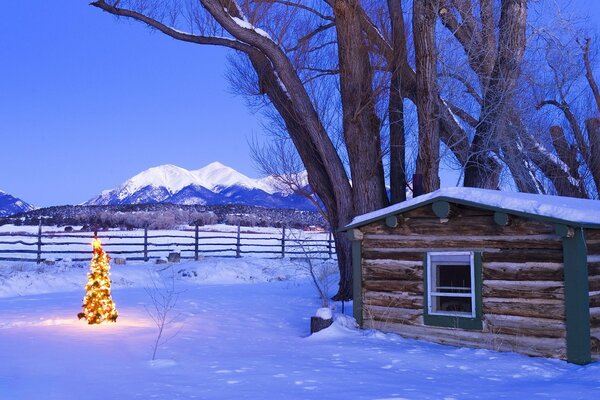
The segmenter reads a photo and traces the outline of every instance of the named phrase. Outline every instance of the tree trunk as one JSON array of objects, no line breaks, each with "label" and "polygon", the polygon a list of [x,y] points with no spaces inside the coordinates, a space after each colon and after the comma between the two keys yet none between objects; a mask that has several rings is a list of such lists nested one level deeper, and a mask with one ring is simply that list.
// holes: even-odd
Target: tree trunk
[{"label": "tree trunk", "polygon": [[402,9],[401,0],[388,0],[388,8],[390,15],[392,34],[393,57],[390,64],[389,69],[391,73],[388,110],[390,145],[389,153],[390,163],[390,195],[392,204],[398,203],[406,200],[406,172],[404,120],[404,114],[402,90],[402,66],[406,61],[406,42]]},{"label": "tree trunk", "polygon": [[600,197],[600,118],[590,118],[585,121],[585,123],[590,145],[589,153],[590,151],[590,158],[588,163],[588,167],[591,173],[594,182],[596,186],[596,192],[599,199]]},{"label": "tree trunk", "polygon": [[438,108],[437,101],[438,97],[437,78],[437,51],[435,41],[435,29],[437,8],[434,1],[413,1],[413,30],[416,64],[416,100],[419,134],[418,153],[416,167],[416,174],[422,176],[424,194],[439,189],[439,129]]},{"label": "tree trunk", "polygon": [[526,43],[525,31],[527,16],[527,0],[503,0],[501,6],[501,14],[499,24],[498,51],[495,64],[484,97],[479,126],[477,127],[465,169],[464,186],[494,189],[498,188],[501,165],[494,154],[499,148],[499,135],[511,135],[510,130],[505,129],[509,124],[509,112],[512,106],[511,99],[520,72],[520,68]]},{"label": "tree trunk", "polygon": [[368,48],[360,24],[360,16],[357,10],[361,7],[356,0],[335,0],[333,6],[333,11],[335,16],[338,45],[339,73],[343,118],[343,128],[346,147],[348,154],[351,173],[353,198],[356,214],[363,214],[388,205],[382,161],[380,134],[380,122],[375,112],[375,96],[373,92],[372,71]]},{"label": "tree trunk", "polygon": [[338,293],[334,296],[334,300],[349,300],[352,296],[352,270],[351,245],[345,234],[338,231],[349,223],[354,215],[352,197],[348,187],[346,197],[339,196],[333,189],[337,186],[349,186],[348,180],[337,182],[333,181],[328,173],[328,168],[333,160],[323,160],[313,144],[307,139],[306,126],[301,123],[303,116],[297,114],[296,109],[291,105],[291,101],[288,95],[283,89],[277,76],[272,69],[268,60],[260,52],[250,52],[249,56],[253,66],[259,77],[260,85],[268,95],[284,121],[288,132],[298,152],[307,171],[309,184],[324,204],[328,221],[332,230],[336,247],[340,277]]}]

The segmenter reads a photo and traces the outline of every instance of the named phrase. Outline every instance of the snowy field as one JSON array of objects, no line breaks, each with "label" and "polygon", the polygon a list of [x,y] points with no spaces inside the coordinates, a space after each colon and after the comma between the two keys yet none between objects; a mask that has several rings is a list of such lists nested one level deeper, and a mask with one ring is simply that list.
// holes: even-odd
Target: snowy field
[{"label": "snowy field", "polygon": [[[0,263],[0,399],[344,399],[570,399],[600,399],[600,362],[582,367],[559,361],[491,351],[451,347],[404,339],[396,335],[355,329],[352,319],[340,314],[340,303],[336,304],[336,321],[333,326],[312,336],[308,336],[309,320],[319,306],[319,301],[301,266],[288,260],[230,259],[209,258],[196,262],[186,262],[169,266],[146,263],[112,266],[113,294],[119,313],[117,324],[90,326],[75,317],[81,308],[88,265],[82,263],[43,266],[19,263]],[[156,360],[150,361],[157,331],[146,309],[153,304],[147,290],[155,282],[174,282],[179,295],[174,314],[176,320],[168,326],[165,336],[170,339],[159,347]]]}]

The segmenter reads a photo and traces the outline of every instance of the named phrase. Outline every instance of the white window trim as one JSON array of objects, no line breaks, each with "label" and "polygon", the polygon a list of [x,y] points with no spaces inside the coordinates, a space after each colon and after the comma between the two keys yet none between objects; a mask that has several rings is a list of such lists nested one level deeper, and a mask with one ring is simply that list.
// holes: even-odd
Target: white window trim
[{"label": "white window trim", "polygon": [[[428,314],[433,315],[453,316],[458,317],[475,318],[477,314],[475,288],[475,267],[474,252],[427,252],[427,284]],[[471,298],[471,314],[454,312],[433,311],[433,297],[443,295],[449,295],[446,293],[432,292],[432,286],[433,266],[431,260],[433,256],[469,256],[470,266],[471,284],[470,293],[453,293],[452,297],[467,297]]]}]

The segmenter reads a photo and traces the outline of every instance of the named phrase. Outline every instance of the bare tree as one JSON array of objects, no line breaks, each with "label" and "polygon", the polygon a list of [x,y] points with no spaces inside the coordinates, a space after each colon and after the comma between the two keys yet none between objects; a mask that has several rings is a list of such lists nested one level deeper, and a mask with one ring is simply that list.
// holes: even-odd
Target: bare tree
[{"label": "bare tree", "polygon": [[165,337],[165,333],[172,328],[175,321],[181,315],[173,315],[180,293],[175,289],[175,275],[172,267],[169,267],[170,273],[168,278],[150,276],[151,286],[144,288],[151,301],[152,307],[145,307],[147,312],[155,324],[157,329],[157,335],[155,340],[151,359],[155,361],[158,347],[166,343],[178,334],[179,330],[173,332],[169,332],[170,336]]},{"label": "bare tree", "polygon": [[[318,198],[334,233],[340,272],[340,284],[336,299],[348,299],[351,295],[350,243],[340,229],[355,216],[387,205],[384,167],[389,159],[392,202],[403,201],[407,184],[406,171],[413,167],[407,159],[407,143],[415,142],[417,172],[425,177],[427,192],[438,187],[439,142],[464,170],[464,183],[468,186],[498,188],[502,174],[508,174],[520,191],[543,192],[540,182],[549,179],[561,194],[577,193],[577,174],[542,141],[521,112],[522,69],[527,47],[527,0],[421,0],[412,2],[412,24],[405,24],[402,0],[338,0],[96,0],[92,5],[114,15],[137,20],[175,39],[195,44],[227,47],[233,51],[232,80],[249,101],[267,114],[284,143],[291,143],[307,174],[308,184]],[[416,104],[419,123],[419,138],[414,140],[405,125],[404,99]],[[449,47],[440,45],[440,35],[446,35],[462,52],[459,61],[438,69],[448,60]],[[468,97],[455,97],[447,90],[449,81],[462,85]],[[586,131],[597,132],[597,124],[591,121]],[[588,134],[587,146],[597,146],[590,138],[596,134]],[[446,29],[434,31],[438,20]],[[590,153],[589,166],[597,165]]]},{"label": "bare tree", "polygon": [[308,183],[305,169],[303,164],[293,146],[286,137],[276,136],[267,144],[261,144],[256,141],[250,142],[250,150],[253,161],[261,172],[269,177],[273,180],[274,186],[284,193],[293,193],[308,199],[325,220],[327,220],[327,213],[315,192]]},{"label": "bare tree", "polygon": [[[559,114],[549,114],[554,123],[564,121],[564,124],[555,124],[549,127],[550,138],[557,157],[561,160],[571,179],[567,181],[554,178],[554,186],[558,193],[565,194],[576,197],[597,197],[600,189],[600,133],[598,128],[600,124],[600,95],[598,95],[598,86],[594,76],[590,55],[592,41],[589,37],[582,41],[576,40],[581,46],[576,47],[563,43],[554,36],[548,43],[546,58],[552,78],[552,84],[542,100],[536,104],[536,109],[553,108]],[[556,172],[548,176],[560,176],[560,170]],[[582,106],[579,97],[583,97],[585,106]],[[588,103],[589,98],[594,100]]]}]

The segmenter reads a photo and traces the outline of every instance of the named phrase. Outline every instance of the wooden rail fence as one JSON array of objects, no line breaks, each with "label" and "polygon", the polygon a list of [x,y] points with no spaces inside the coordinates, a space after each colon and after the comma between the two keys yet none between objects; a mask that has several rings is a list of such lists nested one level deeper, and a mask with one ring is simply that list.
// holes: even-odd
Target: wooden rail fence
[{"label": "wooden rail fence", "polygon": [[91,242],[94,237],[100,238],[106,251],[111,257],[145,261],[164,257],[173,252],[180,253],[182,259],[197,259],[207,256],[232,257],[254,256],[272,258],[297,257],[307,257],[326,259],[336,258],[334,241],[331,233],[320,234],[321,238],[293,237],[289,230],[282,229],[281,235],[243,232],[238,225],[236,233],[200,231],[197,225],[194,230],[171,231],[166,234],[153,233],[145,229],[139,233],[127,231],[109,231],[84,233],[70,232],[44,232],[40,224],[36,233],[18,232],[0,232],[0,261],[17,261],[42,263],[46,260],[67,259],[74,261],[88,261],[92,255]]}]

